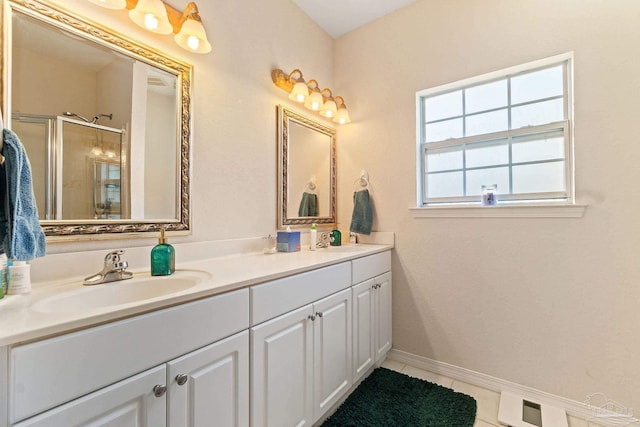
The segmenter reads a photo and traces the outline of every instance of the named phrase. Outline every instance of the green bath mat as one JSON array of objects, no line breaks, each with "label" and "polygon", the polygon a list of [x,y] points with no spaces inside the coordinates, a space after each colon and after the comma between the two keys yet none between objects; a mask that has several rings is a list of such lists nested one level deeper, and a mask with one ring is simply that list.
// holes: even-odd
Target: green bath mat
[{"label": "green bath mat", "polygon": [[323,427],[472,427],[475,421],[476,403],[472,397],[438,385],[383,368],[377,368],[369,377],[364,380],[331,417],[323,423]]}]

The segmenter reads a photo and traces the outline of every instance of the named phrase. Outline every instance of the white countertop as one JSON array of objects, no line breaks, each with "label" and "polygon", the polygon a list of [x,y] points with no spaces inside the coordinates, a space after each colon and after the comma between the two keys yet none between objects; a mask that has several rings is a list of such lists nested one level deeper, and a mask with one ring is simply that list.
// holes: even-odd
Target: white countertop
[{"label": "white countertop", "polygon": [[70,292],[92,292],[106,286],[120,286],[135,285],[137,278],[150,277],[148,271],[134,270],[134,279],[85,287],[78,279],[71,282],[60,280],[36,287],[28,295],[10,295],[0,300],[0,346],[11,345],[36,340],[77,330],[163,308],[246,287],[268,281],[343,262],[392,249],[393,245],[383,244],[357,244],[324,249],[314,251],[304,250],[299,252],[268,254],[257,253],[223,256],[189,262],[177,262],[176,271],[196,270],[208,273],[211,277],[187,289],[174,293],[134,302],[98,308],[77,307],[77,309],[58,312],[44,312],[38,309],[47,298]]}]

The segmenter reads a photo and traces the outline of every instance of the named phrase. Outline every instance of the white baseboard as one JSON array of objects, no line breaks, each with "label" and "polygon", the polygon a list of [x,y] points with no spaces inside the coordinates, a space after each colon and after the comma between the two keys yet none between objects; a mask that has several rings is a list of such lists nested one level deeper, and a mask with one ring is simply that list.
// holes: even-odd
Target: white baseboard
[{"label": "white baseboard", "polygon": [[[606,416],[602,418],[594,419],[594,410],[583,402],[579,402],[522,385],[463,368],[395,349],[391,349],[386,358],[402,363],[489,390],[498,392],[507,391],[521,396],[533,402],[544,403],[565,409],[568,415],[604,425],[619,426],[623,424],[615,424],[615,416],[609,420]],[[638,425],[631,421],[628,425]]]}]

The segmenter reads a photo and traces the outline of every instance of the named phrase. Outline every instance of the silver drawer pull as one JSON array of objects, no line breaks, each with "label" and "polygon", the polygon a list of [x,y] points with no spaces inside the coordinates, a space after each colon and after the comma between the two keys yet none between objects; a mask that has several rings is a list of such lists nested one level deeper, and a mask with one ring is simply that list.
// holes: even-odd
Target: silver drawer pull
[{"label": "silver drawer pull", "polygon": [[312,321],[314,321],[316,317],[315,315],[309,315],[308,318],[309,319]]},{"label": "silver drawer pull", "polygon": [[180,374],[176,376],[175,379],[178,385],[180,386],[184,385],[187,381],[188,379],[188,375],[184,374]]},{"label": "silver drawer pull", "polygon": [[163,385],[158,385],[154,386],[153,390],[155,397],[160,397],[164,395],[166,393],[167,389],[166,385],[161,384]]},{"label": "silver drawer pull", "polygon": [[321,318],[323,317],[323,313],[321,312],[316,312],[316,316]]}]

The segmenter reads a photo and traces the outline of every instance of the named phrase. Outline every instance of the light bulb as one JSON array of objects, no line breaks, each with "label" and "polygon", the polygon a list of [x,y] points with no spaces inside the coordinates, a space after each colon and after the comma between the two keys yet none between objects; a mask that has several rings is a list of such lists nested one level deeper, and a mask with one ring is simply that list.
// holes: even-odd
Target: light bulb
[{"label": "light bulb", "polygon": [[146,13],[144,19],[146,29],[147,28],[150,30],[157,30],[159,25],[159,21],[157,17],[150,13]]},{"label": "light bulb", "polygon": [[193,35],[188,37],[187,44],[192,50],[196,50],[199,48],[200,42],[199,38]]}]

